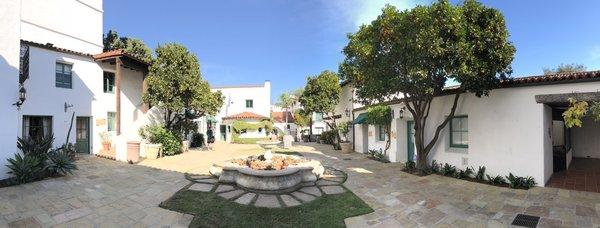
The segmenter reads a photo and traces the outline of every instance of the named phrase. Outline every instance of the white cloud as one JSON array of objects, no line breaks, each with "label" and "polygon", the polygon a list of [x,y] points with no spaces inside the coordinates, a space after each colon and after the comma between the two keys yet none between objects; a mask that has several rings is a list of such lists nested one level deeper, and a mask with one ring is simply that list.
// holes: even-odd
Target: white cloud
[{"label": "white cloud", "polygon": [[331,10],[339,17],[337,18],[343,20],[356,28],[363,24],[367,24],[377,18],[377,16],[381,14],[381,9],[387,4],[393,5],[400,10],[408,9],[420,4],[426,4],[430,2],[430,0],[334,0],[327,2],[332,5]]}]

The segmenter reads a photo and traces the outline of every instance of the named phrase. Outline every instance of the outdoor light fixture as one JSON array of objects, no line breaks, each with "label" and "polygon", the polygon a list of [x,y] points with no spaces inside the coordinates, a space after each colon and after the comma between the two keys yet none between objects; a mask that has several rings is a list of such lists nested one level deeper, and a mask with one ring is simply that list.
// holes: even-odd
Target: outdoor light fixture
[{"label": "outdoor light fixture", "polygon": [[345,110],[345,113],[346,117],[350,117],[350,111],[347,107]]},{"label": "outdoor light fixture", "polygon": [[404,116],[403,115],[405,108],[406,107],[402,107],[399,111],[399,118],[402,119],[403,119]]},{"label": "outdoor light fixture", "polygon": [[23,85],[20,85],[19,94],[19,100],[15,103],[11,105],[17,106],[17,109],[21,109],[20,108],[26,99],[26,90]]}]

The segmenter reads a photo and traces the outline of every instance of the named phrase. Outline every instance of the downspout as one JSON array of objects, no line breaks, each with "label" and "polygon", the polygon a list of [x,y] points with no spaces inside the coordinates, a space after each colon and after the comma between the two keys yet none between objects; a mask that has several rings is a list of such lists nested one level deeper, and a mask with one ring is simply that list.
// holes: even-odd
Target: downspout
[{"label": "downspout", "polygon": [[[351,92],[351,97],[350,101],[351,107],[351,121],[353,122],[355,118],[354,113],[354,87],[352,87]],[[352,146],[353,152],[357,151],[355,149],[355,125],[356,124],[352,123],[352,134],[353,132],[352,139]]]}]

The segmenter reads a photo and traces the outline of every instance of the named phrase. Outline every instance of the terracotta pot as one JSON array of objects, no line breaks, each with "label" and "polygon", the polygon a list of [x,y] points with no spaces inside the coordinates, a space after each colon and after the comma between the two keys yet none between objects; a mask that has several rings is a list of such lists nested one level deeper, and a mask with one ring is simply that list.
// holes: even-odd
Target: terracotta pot
[{"label": "terracotta pot", "polygon": [[103,151],[110,151],[111,147],[111,142],[102,142],[103,147]]},{"label": "terracotta pot", "polygon": [[344,153],[351,153],[352,151],[352,144],[348,142],[343,142],[345,143],[340,143],[341,148],[341,152]]}]

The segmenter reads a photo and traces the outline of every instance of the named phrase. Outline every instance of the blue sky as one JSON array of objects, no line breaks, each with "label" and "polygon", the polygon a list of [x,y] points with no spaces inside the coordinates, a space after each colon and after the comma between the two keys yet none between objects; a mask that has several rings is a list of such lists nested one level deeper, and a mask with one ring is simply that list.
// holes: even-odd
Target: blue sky
[{"label": "blue sky", "polygon": [[[426,0],[256,0],[182,1],[104,0],[104,30],[115,29],[120,35],[140,38],[153,48],[158,44],[177,42],[186,46],[199,57],[203,77],[213,86],[262,83],[265,79],[272,81],[272,101],[282,92],[302,87],[307,76],[316,74],[327,69],[336,71],[343,58],[341,51],[346,42],[346,34],[357,30],[358,26],[375,18],[386,3],[392,4],[404,9],[419,4],[428,4]],[[597,20],[600,13],[600,0],[565,1],[531,0],[526,1],[484,0],[483,4],[499,9],[505,16],[511,36],[517,50],[513,64],[514,76],[539,75],[544,67],[553,67],[561,63],[577,63],[586,65],[589,70],[600,69],[600,25]]]}]

